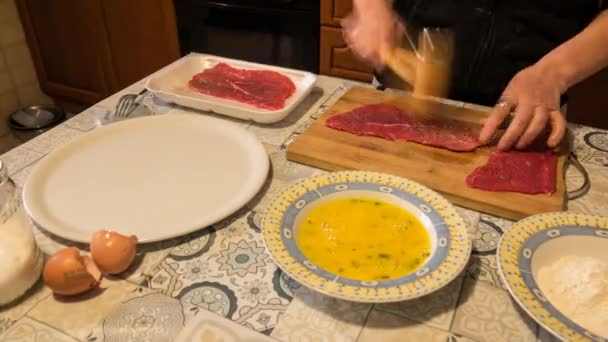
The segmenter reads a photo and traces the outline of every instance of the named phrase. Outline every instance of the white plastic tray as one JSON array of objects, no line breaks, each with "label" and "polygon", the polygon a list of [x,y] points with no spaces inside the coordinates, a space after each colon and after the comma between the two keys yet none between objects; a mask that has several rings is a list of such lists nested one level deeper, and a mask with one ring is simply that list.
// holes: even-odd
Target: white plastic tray
[{"label": "white plastic tray", "polygon": [[[312,73],[243,61],[201,54],[191,54],[165,68],[156,75],[147,80],[146,88],[164,101],[175,103],[179,105],[204,111],[208,111],[245,120],[251,120],[261,123],[275,123],[285,118],[310,92],[316,81],[316,76]],[[258,70],[268,70],[278,72],[290,78],[296,86],[296,92],[287,100],[284,108],[279,110],[265,110],[246,104],[231,100],[210,96],[193,91],[187,86],[193,75],[222,62],[226,63],[235,68]]]}]

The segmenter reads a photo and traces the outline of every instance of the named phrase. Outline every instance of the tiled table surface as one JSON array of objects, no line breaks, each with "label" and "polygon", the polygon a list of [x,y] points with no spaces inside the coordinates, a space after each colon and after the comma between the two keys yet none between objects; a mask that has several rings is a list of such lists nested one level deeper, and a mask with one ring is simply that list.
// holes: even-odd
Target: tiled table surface
[{"label": "tiled table surface", "polygon": [[[272,161],[272,176],[255,200],[223,222],[186,236],[140,247],[140,255],[129,271],[118,278],[105,278],[98,290],[79,297],[67,299],[56,297],[40,283],[15,305],[0,310],[0,341],[218,341],[472,341],[547,341],[553,339],[520,310],[505,290],[497,274],[496,247],[501,235],[513,223],[461,208],[473,238],[474,249],[470,264],[460,277],[439,292],[417,300],[393,304],[374,305],[345,302],[321,295],[301,286],[278,270],[264,250],[260,226],[261,214],[266,206],[282,189],[301,179],[324,171],[293,163],[285,159],[286,146],[354,83],[339,79],[320,76],[313,92],[287,119],[275,125],[267,126],[232,120],[256,134],[264,144]],[[138,92],[144,86],[141,81],[42,135],[0,157],[7,164],[12,178],[21,187],[33,166],[51,151],[71,139],[94,129],[100,113],[113,108],[121,94]],[[592,190],[583,197],[568,204],[570,211],[608,215],[608,183],[608,132],[572,125],[574,150],[591,176]],[[47,255],[70,243],[35,228],[38,244]],[[188,109],[160,103],[155,109],[158,114],[178,113]],[[568,188],[575,189],[583,178],[573,169],[567,172]]]}]

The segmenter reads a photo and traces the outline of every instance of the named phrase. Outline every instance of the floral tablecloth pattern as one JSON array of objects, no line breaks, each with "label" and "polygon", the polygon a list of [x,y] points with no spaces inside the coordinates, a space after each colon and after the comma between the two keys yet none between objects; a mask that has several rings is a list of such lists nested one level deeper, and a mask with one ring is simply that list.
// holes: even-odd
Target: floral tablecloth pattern
[{"label": "floral tablecloth pattern", "polygon": [[[262,125],[225,118],[251,131],[263,142],[272,161],[272,173],[261,192],[248,205],[220,223],[179,238],[141,246],[137,260],[127,272],[119,277],[104,279],[99,289],[80,297],[65,299],[53,296],[49,289],[39,283],[21,300],[14,305],[0,309],[0,341],[223,341],[416,341],[420,340],[439,341],[548,341],[554,339],[515,305],[498,277],[495,254],[498,240],[512,222],[460,208],[473,239],[474,249],[470,264],[462,275],[437,293],[409,302],[377,305],[353,303],[329,298],[301,286],[279,270],[264,249],[260,225],[262,211],[280,191],[299,180],[325,171],[286,161],[285,148],[312,123],[352,85],[370,86],[320,75],[311,94],[283,121],[274,125]],[[71,139],[94,129],[99,125],[99,118],[112,109],[122,94],[139,92],[145,84],[142,80],[45,133],[1,156],[18,186],[22,187],[33,166],[51,151]],[[591,190],[584,196],[568,203],[568,211],[608,215],[608,131],[570,124],[573,150],[588,172],[591,180]],[[70,243],[34,226],[37,241],[44,252],[50,254],[67,245],[74,245],[86,251],[87,246]],[[151,99],[149,105],[154,114],[169,115],[191,110]],[[566,172],[568,189],[580,187],[583,177],[573,167]]]}]

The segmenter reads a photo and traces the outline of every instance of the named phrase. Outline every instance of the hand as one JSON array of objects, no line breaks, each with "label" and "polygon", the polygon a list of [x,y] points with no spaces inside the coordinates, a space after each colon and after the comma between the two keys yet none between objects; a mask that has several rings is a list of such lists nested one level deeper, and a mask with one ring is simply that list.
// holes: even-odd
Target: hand
[{"label": "hand", "polygon": [[374,0],[374,5],[366,6],[363,11],[355,9],[351,14],[341,21],[343,35],[347,44],[356,56],[379,69],[384,65],[383,58],[383,54],[389,52],[396,45],[404,31],[403,25],[399,23],[396,17],[388,5],[384,1]]},{"label": "hand", "polygon": [[479,139],[482,144],[488,143],[512,110],[516,110],[514,116],[508,128],[498,143],[498,150],[508,150],[514,146],[518,149],[523,149],[535,140],[549,123],[551,127],[551,133],[548,138],[547,145],[551,148],[556,147],[564,137],[566,129],[566,121],[559,109],[561,93],[565,92],[565,88],[556,76],[537,64],[522,70],[514,76],[504,91],[499,103],[493,110],[484,125],[480,133]]}]

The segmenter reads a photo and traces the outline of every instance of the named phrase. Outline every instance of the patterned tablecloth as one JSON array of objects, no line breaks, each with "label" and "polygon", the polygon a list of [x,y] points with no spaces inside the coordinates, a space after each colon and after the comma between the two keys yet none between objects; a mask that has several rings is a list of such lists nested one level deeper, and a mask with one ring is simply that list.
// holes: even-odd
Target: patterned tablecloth
[{"label": "patterned tablecloth", "polygon": [[[105,278],[99,289],[76,298],[64,299],[53,296],[49,289],[39,283],[18,304],[0,310],[0,341],[211,341],[406,341],[524,341],[551,340],[550,336],[519,309],[505,290],[497,274],[496,249],[500,236],[513,222],[459,208],[467,223],[473,240],[474,249],[470,264],[460,277],[438,292],[423,298],[403,303],[375,305],[352,303],[333,299],[304,288],[277,269],[264,249],[260,225],[262,211],[279,192],[298,180],[324,171],[289,162],[285,157],[286,146],[345,92],[354,82],[320,76],[314,90],[289,117],[276,125],[261,125],[228,119],[256,134],[263,143],[271,159],[273,171],[257,198],[244,208],[220,223],[186,236],[140,247],[140,256],[127,273],[115,278]],[[145,81],[140,81],[53,129],[0,157],[7,164],[12,178],[21,188],[33,166],[51,151],[73,138],[96,128],[102,115],[113,108],[121,94],[140,92]],[[574,150],[591,177],[591,190],[583,197],[568,203],[568,211],[608,215],[608,132],[583,126],[571,125]],[[38,244],[47,255],[71,243],[35,228]],[[191,110],[155,101],[148,101],[156,114],[178,113]],[[567,187],[574,190],[582,183],[582,176],[572,167],[567,173]]]}]

